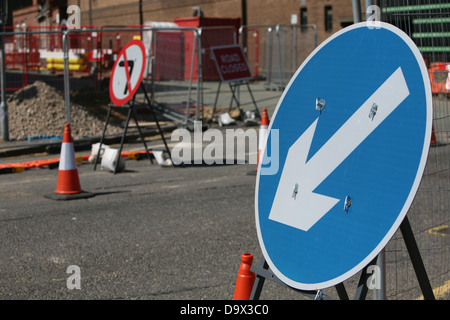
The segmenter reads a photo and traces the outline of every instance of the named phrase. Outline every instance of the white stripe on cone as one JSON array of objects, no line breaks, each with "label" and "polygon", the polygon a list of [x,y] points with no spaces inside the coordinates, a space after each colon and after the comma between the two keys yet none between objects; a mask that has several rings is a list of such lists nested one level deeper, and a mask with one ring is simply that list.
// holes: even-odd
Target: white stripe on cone
[{"label": "white stripe on cone", "polygon": [[77,169],[76,164],[74,149],[73,143],[62,143],[61,150],[60,160],[59,165],[59,170],[73,170]]},{"label": "white stripe on cone", "polygon": [[258,161],[261,161],[261,152],[263,149],[266,142],[267,136],[267,131],[268,127],[266,126],[261,126],[259,132],[259,139],[258,156]]}]

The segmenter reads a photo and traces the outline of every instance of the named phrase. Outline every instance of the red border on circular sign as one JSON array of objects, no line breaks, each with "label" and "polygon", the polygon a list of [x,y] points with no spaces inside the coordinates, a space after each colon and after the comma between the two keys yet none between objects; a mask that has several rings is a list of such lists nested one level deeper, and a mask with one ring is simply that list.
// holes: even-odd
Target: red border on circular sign
[{"label": "red border on circular sign", "polygon": [[[130,89],[126,98],[120,99],[116,98],[112,89],[112,83],[117,65],[122,55],[126,55],[126,50],[133,45],[137,45],[141,49],[144,60],[146,56],[145,51],[144,43],[140,40],[132,40],[126,44],[122,49],[119,54],[113,66],[110,78],[109,89],[110,96],[111,100],[116,106],[120,106],[126,104],[134,95],[138,89],[139,85],[142,80],[145,67],[145,60],[143,63],[142,68],[140,72],[139,78],[135,86],[131,91]],[[128,73],[128,70],[125,71]],[[129,81],[129,79],[126,80]]]}]

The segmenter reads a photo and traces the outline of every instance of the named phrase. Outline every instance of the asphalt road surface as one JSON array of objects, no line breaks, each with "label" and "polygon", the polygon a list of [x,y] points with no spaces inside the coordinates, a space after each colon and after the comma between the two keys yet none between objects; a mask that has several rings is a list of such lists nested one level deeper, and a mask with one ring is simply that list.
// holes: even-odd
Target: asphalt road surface
[{"label": "asphalt road surface", "polygon": [[[115,175],[85,163],[77,168],[83,190],[96,193],[94,198],[66,201],[57,201],[44,197],[55,191],[58,169],[32,169],[22,173],[2,175],[0,183],[1,202],[0,213],[0,256],[0,299],[232,299],[241,253],[252,252],[258,258],[258,244],[254,222],[253,200],[255,176],[247,173],[255,170],[255,165],[201,166],[181,168],[165,168],[146,160],[126,162],[126,170]],[[81,289],[68,290],[67,281],[71,274],[67,273],[68,266],[79,266]],[[15,159],[22,162],[28,159]]]},{"label": "asphalt road surface", "polygon": [[[91,198],[67,201],[57,201],[45,197],[55,191],[58,169],[34,169],[19,173],[2,175],[0,181],[1,204],[0,209],[0,299],[57,299],[182,300],[232,300],[241,256],[245,252],[252,253],[258,265],[262,257],[255,228],[254,213],[255,164],[173,167],[165,168],[145,160],[127,160],[125,171],[115,174],[99,169],[94,172],[92,164],[82,164],[77,167],[82,189],[97,194]],[[310,299],[299,293],[267,280],[260,299]],[[345,282],[350,298],[354,294],[359,277],[355,276]],[[73,281],[73,265],[79,268],[79,282]],[[19,161],[50,157],[41,155],[15,159]],[[142,145],[138,143],[125,146],[129,150],[142,149]],[[338,298],[334,287],[324,291],[331,297]],[[79,289],[69,289],[71,283],[80,285]],[[2,159],[3,163],[12,159]]]}]

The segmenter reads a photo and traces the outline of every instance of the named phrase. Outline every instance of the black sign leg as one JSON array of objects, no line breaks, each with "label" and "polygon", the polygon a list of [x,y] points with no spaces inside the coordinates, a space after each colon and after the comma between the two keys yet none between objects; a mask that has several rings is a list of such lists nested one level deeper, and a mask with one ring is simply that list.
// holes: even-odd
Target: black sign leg
[{"label": "black sign leg", "polygon": [[136,126],[140,135],[141,138],[144,145],[147,157],[149,160],[151,164],[153,164],[153,160],[152,160],[146,143],[145,140],[144,136],[138,123],[137,117],[135,112],[133,106],[131,106],[131,112],[136,124]]},{"label": "black sign leg", "polygon": [[222,83],[223,82],[219,82],[219,83],[216,95],[214,104],[212,109],[212,113],[211,117],[208,121],[212,123],[215,113],[219,95]]},{"label": "black sign leg", "polygon": [[[250,297],[250,300],[259,300],[262,289],[263,286],[265,281],[265,277],[260,274],[257,271],[255,280]],[[263,259],[260,268],[267,270],[268,269],[268,265],[265,259]]]},{"label": "black sign leg", "polygon": [[237,109],[239,110],[241,120],[243,120],[243,110],[241,109],[241,105],[239,100],[236,95],[236,93],[239,89],[240,85],[241,84],[237,82],[235,83],[229,83],[229,86],[232,94],[232,98],[231,98],[228,112],[230,112],[232,110],[233,104],[233,100],[235,101],[237,105]]},{"label": "black sign leg", "polygon": [[157,116],[154,111],[152,106],[151,101],[148,96],[147,92],[145,88],[145,86],[141,81],[141,87],[143,91],[149,107],[152,114],[154,118],[159,132],[165,146],[167,152],[168,152],[170,159],[172,159],[170,150],[168,146],[165,138],[159,123]]},{"label": "black sign leg", "polygon": [[[253,265],[251,269],[256,275],[255,281],[250,296],[249,300],[259,300],[262,289],[266,279],[287,287],[308,297],[313,299],[317,299],[318,295],[318,291],[308,291],[304,290],[296,289],[287,285],[274,274],[273,272],[269,270],[269,266],[264,258],[259,266]],[[342,299],[348,299],[348,296],[343,285],[335,286],[338,291],[339,297]],[[329,296],[320,294],[320,300],[324,299],[327,300],[331,299]]]},{"label": "black sign leg", "polygon": [[110,106],[108,110],[106,119],[105,124],[101,138],[98,150],[97,156],[95,160],[94,167],[94,171],[96,171],[97,164],[100,156],[101,149],[104,139],[111,112],[112,107]]},{"label": "black sign leg", "polygon": [[335,285],[336,290],[341,301],[342,300],[349,300],[349,298],[347,292],[343,283],[338,283],[340,284]]},{"label": "black sign leg", "polygon": [[416,242],[413,234],[412,229],[407,216],[406,216],[400,226],[400,229],[403,237],[412,263],[423,295],[425,300],[434,300],[435,298],[430,282],[428,277]]},{"label": "black sign leg", "polygon": [[[428,277],[416,242],[408,219],[406,216],[400,227],[405,243],[417,277],[421,289],[425,300],[434,300],[435,298],[430,282]],[[269,266],[264,258],[259,266],[252,266],[252,270],[256,275],[255,281],[251,293],[250,300],[258,300],[260,296],[265,280],[268,279],[283,284],[269,269]],[[355,295],[354,300],[365,300],[368,291],[367,282],[371,274],[366,271],[370,265],[376,265],[377,257],[362,270]],[[348,300],[349,298],[343,283],[335,285],[339,298],[342,300]],[[308,296],[312,296],[312,292],[293,289]]]},{"label": "black sign leg", "polygon": [[[114,174],[116,174],[119,162],[121,156],[122,148],[123,150],[123,145],[126,135],[128,129],[128,125],[131,117],[132,111],[133,106],[129,106],[129,108],[126,122],[124,131],[122,137],[121,142],[118,153],[118,157],[114,170]],[[133,105],[134,103],[134,98],[133,100]]]},{"label": "black sign leg", "polygon": [[355,295],[354,300],[364,300],[366,297],[368,291],[367,282],[369,278],[371,275],[367,272],[367,268],[371,265],[377,264],[376,263],[377,258],[376,258],[372,260],[372,262],[362,269],[360,277]]},{"label": "black sign leg", "polygon": [[247,87],[253,103],[255,108],[256,114],[257,112],[257,116],[260,120],[261,118],[261,116],[255,99],[253,95],[248,81],[247,82]]}]

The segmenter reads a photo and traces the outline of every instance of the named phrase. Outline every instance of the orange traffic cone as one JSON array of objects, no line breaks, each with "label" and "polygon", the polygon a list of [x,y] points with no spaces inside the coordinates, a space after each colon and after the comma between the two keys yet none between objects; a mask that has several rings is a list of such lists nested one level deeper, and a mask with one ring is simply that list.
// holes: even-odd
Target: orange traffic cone
[{"label": "orange traffic cone", "polygon": [[267,108],[263,108],[263,112],[262,112],[260,128],[259,132],[258,153],[256,169],[253,171],[247,173],[250,175],[255,175],[258,169],[262,151],[267,138],[269,121],[268,119]]},{"label": "orange traffic cone", "polygon": [[241,255],[241,260],[242,262],[238,273],[233,300],[249,300],[252,291],[256,276],[254,272],[250,271],[253,260],[253,255],[250,253],[245,253]]},{"label": "orange traffic cone", "polygon": [[258,167],[261,155],[261,153],[264,147],[265,142],[266,142],[268,127],[269,123],[267,111],[267,108],[263,108],[263,112],[261,117],[261,121],[259,135],[258,157],[257,162],[257,167]]},{"label": "orange traffic cone", "polygon": [[434,125],[432,125],[431,141],[431,146],[435,146],[437,143],[435,132],[434,127]]},{"label": "orange traffic cone", "polygon": [[59,166],[57,185],[55,193],[60,194],[76,194],[82,192],[79,180],[75,157],[74,148],[70,128],[70,124],[66,123],[63,136]]},{"label": "orange traffic cone", "polygon": [[84,198],[93,196],[94,194],[82,191],[80,184],[76,162],[73,143],[70,128],[70,124],[66,123],[64,131],[59,162],[59,167],[57,185],[54,196],[46,196],[53,199],[60,200],[66,200]]}]

